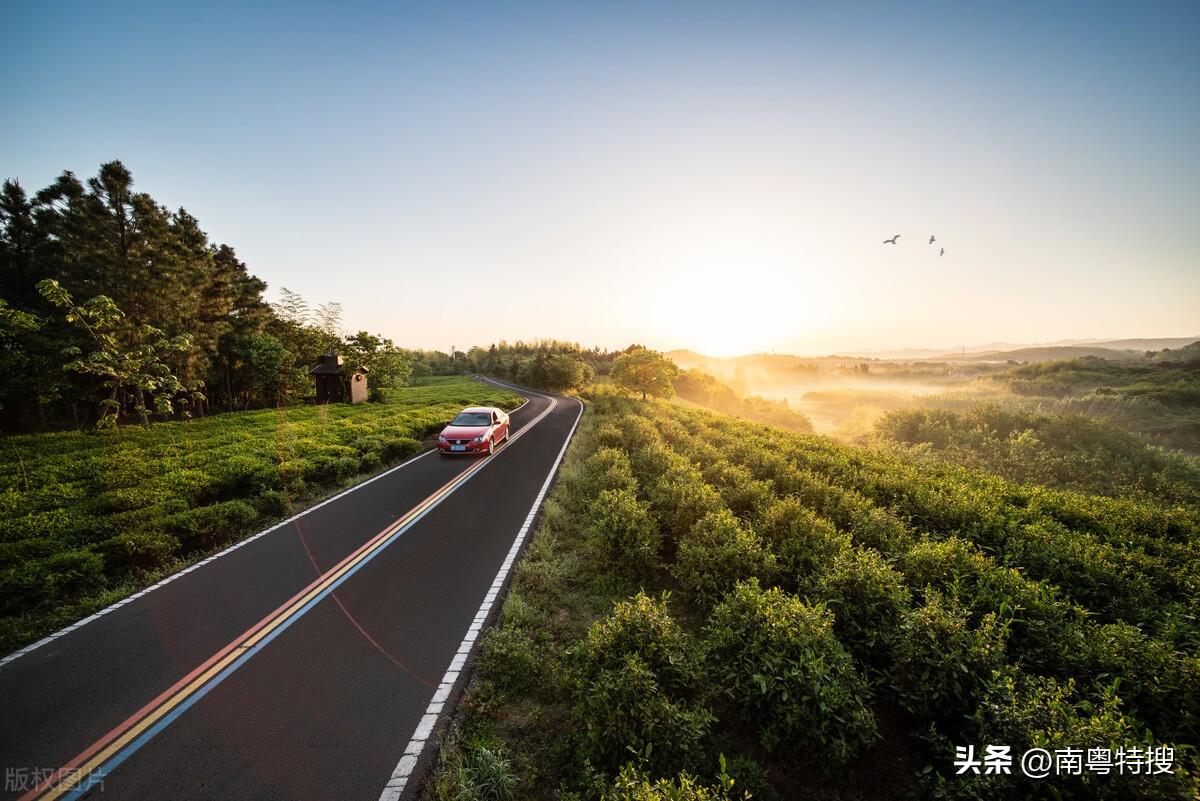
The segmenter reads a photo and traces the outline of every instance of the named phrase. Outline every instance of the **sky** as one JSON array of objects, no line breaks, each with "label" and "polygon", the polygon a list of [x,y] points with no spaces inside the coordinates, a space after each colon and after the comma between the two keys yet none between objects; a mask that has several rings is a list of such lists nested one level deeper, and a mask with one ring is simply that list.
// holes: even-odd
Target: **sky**
[{"label": "sky", "polygon": [[12,3],[0,10],[11,69],[0,89],[0,172],[34,192],[64,170],[91,177],[103,161],[121,158],[141,189],[172,208],[186,207],[214,240],[232,245],[275,296],[285,286],[316,303],[340,301],[347,329],[379,331],[405,346],[439,348],[548,337],[607,347],[688,347],[718,356],[759,351],[806,353],[1094,338],[1200,336],[1200,3],[988,3],[951,3],[356,3]]}]

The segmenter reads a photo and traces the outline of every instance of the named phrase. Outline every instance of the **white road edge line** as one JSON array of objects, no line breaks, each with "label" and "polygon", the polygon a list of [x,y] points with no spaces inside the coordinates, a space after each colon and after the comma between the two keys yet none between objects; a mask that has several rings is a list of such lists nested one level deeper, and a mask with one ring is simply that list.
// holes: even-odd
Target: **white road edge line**
[{"label": "white road edge line", "polygon": [[412,774],[454,687],[460,677],[466,662],[517,557],[548,491],[582,416],[584,408],[582,401],[575,399],[581,408],[546,478],[507,555],[425,711],[380,796],[378,801],[398,801]]},{"label": "white road edge line", "polygon": [[[284,527],[317,510],[353,492],[387,476],[436,451],[431,448],[384,471],[376,474],[333,495],[318,503],[304,509],[294,515],[237,542],[220,551],[167,576],[159,581],[43,638],[0,658],[0,668],[7,664],[108,614],[175,580],[196,570],[272,532]],[[508,414],[514,413],[529,403],[528,396],[525,401]]]}]

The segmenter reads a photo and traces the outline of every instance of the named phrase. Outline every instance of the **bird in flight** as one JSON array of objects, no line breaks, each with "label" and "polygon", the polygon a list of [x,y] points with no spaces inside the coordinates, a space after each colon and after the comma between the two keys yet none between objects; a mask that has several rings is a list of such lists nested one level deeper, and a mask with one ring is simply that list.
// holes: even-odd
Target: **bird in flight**
[{"label": "bird in flight", "polygon": [[936,237],[932,234],[929,239],[929,244],[931,245],[936,241]]},{"label": "bird in flight", "polygon": [[944,256],[944,247],[942,247],[941,249],[940,247],[939,257],[940,257]]},{"label": "bird in flight", "polygon": [[898,234],[889,239],[883,241],[884,244],[893,244],[893,245],[897,244],[896,240],[901,236]]}]

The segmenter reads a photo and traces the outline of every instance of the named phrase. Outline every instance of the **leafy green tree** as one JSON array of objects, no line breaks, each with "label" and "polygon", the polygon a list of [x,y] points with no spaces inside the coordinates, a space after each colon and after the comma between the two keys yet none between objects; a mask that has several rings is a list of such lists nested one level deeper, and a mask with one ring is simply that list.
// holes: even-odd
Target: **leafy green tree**
[{"label": "leafy green tree", "polygon": [[12,308],[4,299],[0,297],[0,376],[4,377],[0,382],[0,409],[4,408],[7,394],[19,390],[19,384],[8,377],[23,376],[30,360],[23,346],[28,336],[40,330],[43,321],[28,312]]},{"label": "leafy green tree", "polygon": [[232,408],[249,408],[255,405],[279,403],[288,380],[294,358],[275,337],[268,334],[231,334],[226,335],[221,342],[221,350],[226,358],[225,390]]},{"label": "leafy green tree", "polygon": [[679,372],[677,366],[659,352],[640,347],[636,347],[614,360],[611,373],[613,383],[622,388],[640,394],[644,400],[649,395],[667,398],[674,396],[674,382]]},{"label": "leafy green tree", "polygon": [[586,363],[572,356],[561,354],[546,358],[544,369],[544,387],[550,390],[562,392],[581,389],[592,382],[595,374],[593,369]]},{"label": "leafy green tree", "polygon": [[408,353],[395,345],[393,341],[364,331],[359,332],[344,339],[343,350],[347,362],[354,366],[362,366],[368,369],[372,394],[376,396],[379,390],[405,385],[412,372],[412,360]]},{"label": "leafy green tree", "polygon": [[171,371],[163,359],[164,355],[186,351],[191,339],[185,335],[168,339],[160,329],[142,324],[131,331],[123,326],[125,315],[109,297],[100,294],[80,306],[76,304],[69,293],[56,281],[47,278],[37,285],[48,302],[65,311],[65,320],[86,330],[92,342],[92,350],[86,354],[79,348],[70,348],[63,354],[72,358],[63,368],[96,376],[111,392],[102,402],[98,427],[115,425],[124,406],[123,401],[126,393],[132,393],[140,422],[149,423],[148,394],[157,414],[170,417],[175,411],[176,396],[185,393],[199,393],[198,388],[185,386]]}]

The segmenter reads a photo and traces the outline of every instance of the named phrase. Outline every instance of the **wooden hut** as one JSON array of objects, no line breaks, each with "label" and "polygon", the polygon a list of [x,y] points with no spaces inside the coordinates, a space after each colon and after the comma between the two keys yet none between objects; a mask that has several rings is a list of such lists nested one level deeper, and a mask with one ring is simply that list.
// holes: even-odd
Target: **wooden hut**
[{"label": "wooden hut", "polygon": [[310,375],[314,378],[316,393],[316,402],[321,404],[346,402],[353,403],[365,402],[368,398],[367,368],[360,366],[348,369],[340,355],[331,351],[319,356],[317,365],[310,369]]}]

